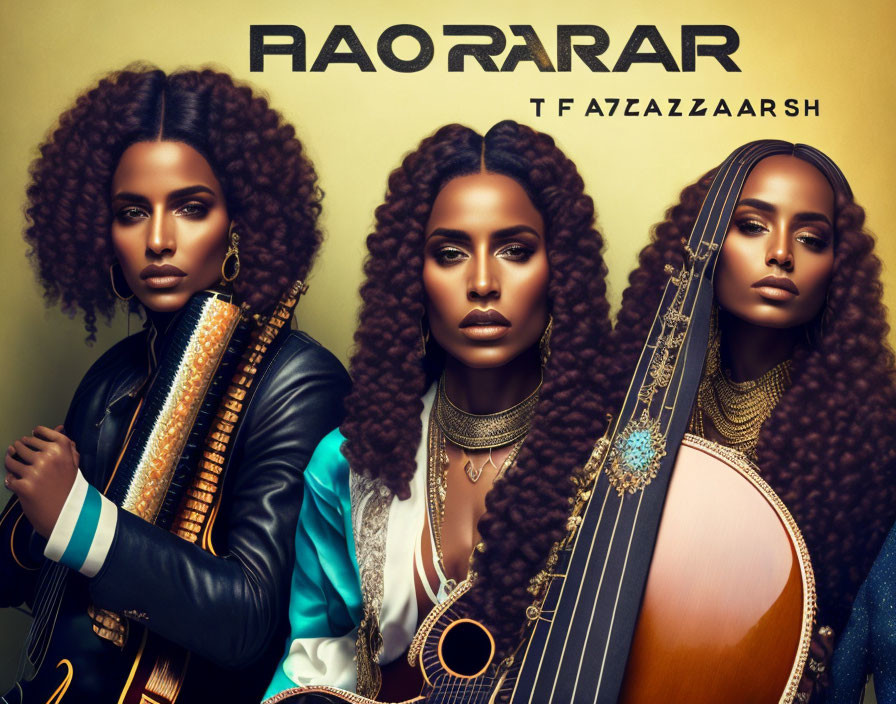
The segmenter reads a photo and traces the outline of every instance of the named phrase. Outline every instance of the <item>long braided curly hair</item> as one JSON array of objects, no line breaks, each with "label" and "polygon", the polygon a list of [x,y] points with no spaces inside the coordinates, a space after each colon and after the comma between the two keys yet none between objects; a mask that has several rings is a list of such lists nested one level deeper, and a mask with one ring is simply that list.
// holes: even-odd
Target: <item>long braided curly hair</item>
[{"label": "long braided curly hair", "polygon": [[[896,383],[893,352],[887,344],[888,329],[880,279],[881,263],[873,251],[874,238],[863,230],[865,214],[846,187],[831,182],[835,195],[835,259],[825,307],[793,354],[792,384],[760,431],[757,454],[762,475],[791,510],[805,538],[812,559],[818,594],[818,624],[832,626],[838,634],[847,620],[853,598],[896,517]],[[681,266],[685,255],[682,238],[688,237],[717,170],[713,169],[681,192],[680,201],[666,212],[666,219],[654,228],[651,243],[640,252],[638,267],[630,274],[613,336],[617,352],[612,369],[615,402],[620,404],[667,282],[664,265]],[[811,153],[801,152],[794,155],[813,163]]]},{"label": "long braided curly hair", "polygon": [[543,567],[552,544],[562,537],[574,487],[568,477],[585,463],[605,424],[607,378],[603,357],[610,330],[601,234],[595,229],[594,205],[573,162],[562,153],[551,137],[509,120],[494,125],[484,136],[458,123],[445,126],[419,144],[390,175],[385,202],[377,208],[375,231],[367,237],[366,279],[361,288],[362,306],[350,369],[355,387],[346,402],[343,452],[355,472],[380,479],[395,495],[407,499],[421,433],[422,396],[440,372],[443,353],[430,341],[425,365],[420,355],[420,321],[426,307],[422,277],[425,227],[434,201],[441,188],[453,178],[485,171],[510,176],[523,187],[545,220],[547,251],[550,269],[548,299],[554,322],[550,354],[532,426],[514,466],[494,486],[486,498],[486,511],[478,526],[486,551],[477,554],[473,566],[478,579],[466,603],[493,631],[500,651],[515,648],[532,596],[526,591],[530,579]]},{"label": "long braided curly hair", "polygon": [[241,274],[233,283],[235,294],[257,312],[269,310],[293,281],[306,276],[322,238],[317,226],[322,194],[316,183],[317,176],[291,126],[248,86],[237,83],[227,74],[209,70],[183,70],[170,74],[153,67],[136,65],[106,76],[64,113],[31,166],[31,180],[27,190],[25,238],[48,303],[58,302],[70,316],[82,310],[89,341],[95,339],[97,315],[112,318],[115,302],[108,271],[114,259],[110,235],[111,219],[110,194],[112,177],[123,152],[135,142],[165,140],[184,142],[205,157],[221,184],[229,214],[240,237]]}]

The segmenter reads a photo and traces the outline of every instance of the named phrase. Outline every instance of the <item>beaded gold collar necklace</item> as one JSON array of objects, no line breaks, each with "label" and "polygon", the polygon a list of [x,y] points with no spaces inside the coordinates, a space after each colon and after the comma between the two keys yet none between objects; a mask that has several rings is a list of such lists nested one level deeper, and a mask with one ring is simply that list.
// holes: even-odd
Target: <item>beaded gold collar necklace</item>
[{"label": "beaded gold collar necklace", "polygon": [[785,360],[755,380],[740,382],[732,381],[721,363],[719,334],[715,334],[711,341],[706,363],[697,394],[696,402],[689,424],[689,431],[705,438],[705,418],[709,420],[726,445],[741,452],[755,462],[760,430],[790,385],[791,360]]},{"label": "beaded gold collar necklace", "polygon": [[468,413],[454,405],[448,397],[445,387],[445,375],[443,374],[439,382],[435,403],[434,413],[437,424],[448,440],[459,447],[468,450],[494,449],[516,442],[527,434],[536,407],[541,386],[541,382],[531,394],[519,403],[506,410],[491,414],[480,415]]}]

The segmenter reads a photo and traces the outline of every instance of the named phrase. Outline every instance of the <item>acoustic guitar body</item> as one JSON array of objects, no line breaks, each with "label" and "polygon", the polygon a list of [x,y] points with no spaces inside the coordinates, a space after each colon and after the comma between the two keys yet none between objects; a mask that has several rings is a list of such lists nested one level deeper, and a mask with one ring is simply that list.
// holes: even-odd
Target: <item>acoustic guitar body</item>
[{"label": "acoustic guitar body", "polygon": [[687,434],[679,449],[664,508],[620,700],[623,704],[684,703],[770,704],[792,701],[807,657],[815,607],[814,581],[808,554],[798,528],[783,503],[757,474],[754,466],[739,453]]},{"label": "acoustic guitar body", "polygon": [[[687,434],[679,449],[667,496],[621,695],[621,704],[788,704],[792,702],[808,653],[815,606],[814,579],[803,539],[787,509],[741,454]],[[492,636],[455,612],[452,604],[472,586],[466,581],[457,586],[450,599],[432,611],[418,631],[419,665],[426,681],[422,695],[400,699],[402,704],[492,704],[496,701],[531,702],[535,704],[567,704],[568,698],[532,699],[532,691],[520,689],[517,677],[522,662],[501,676],[496,669],[493,648],[472,646]],[[264,704],[375,704],[372,700],[327,686],[289,689],[267,700]],[[591,703],[594,692],[579,690],[575,703]],[[539,654],[527,649],[524,661]]]}]

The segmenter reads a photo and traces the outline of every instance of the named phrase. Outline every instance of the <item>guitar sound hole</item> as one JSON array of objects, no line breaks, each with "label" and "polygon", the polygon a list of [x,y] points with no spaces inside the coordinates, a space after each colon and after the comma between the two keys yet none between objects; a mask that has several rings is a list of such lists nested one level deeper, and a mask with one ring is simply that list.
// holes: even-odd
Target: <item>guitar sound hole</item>
[{"label": "guitar sound hole", "polygon": [[452,675],[470,678],[482,674],[490,663],[494,655],[494,641],[490,633],[480,624],[471,620],[463,619],[451,623],[442,634],[439,644],[439,654],[443,665]]}]

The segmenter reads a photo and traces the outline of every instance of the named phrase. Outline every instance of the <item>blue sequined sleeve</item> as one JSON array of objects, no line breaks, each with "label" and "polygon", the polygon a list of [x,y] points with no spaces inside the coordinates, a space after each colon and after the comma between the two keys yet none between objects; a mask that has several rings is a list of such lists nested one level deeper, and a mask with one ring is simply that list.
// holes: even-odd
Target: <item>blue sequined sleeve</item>
[{"label": "blue sequined sleeve", "polygon": [[834,704],[856,704],[864,686],[867,674],[873,673],[875,691],[879,704],[896,704],[896,526],[894,526],[872,568],[856,597],[851,616],[835,652],[832,665],[832,686],[828,701]]}]

